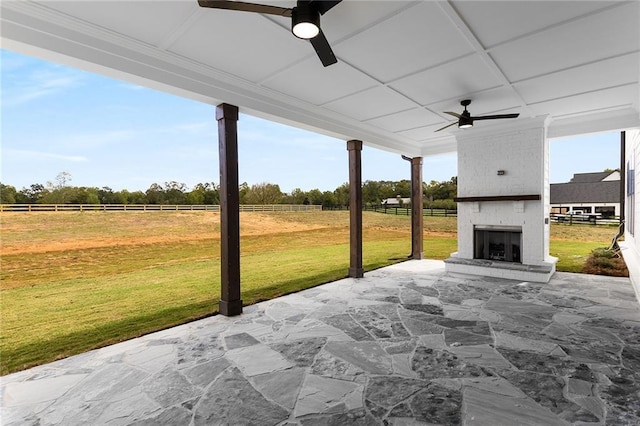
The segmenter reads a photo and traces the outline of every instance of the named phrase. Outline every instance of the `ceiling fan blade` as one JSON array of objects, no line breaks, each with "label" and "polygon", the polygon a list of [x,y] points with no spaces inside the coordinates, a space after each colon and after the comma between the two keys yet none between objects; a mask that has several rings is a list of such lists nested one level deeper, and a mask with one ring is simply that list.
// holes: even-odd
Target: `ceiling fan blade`
[{"label": "ceiling fan blade", "polygon": [[447,129],[447,128],[458,124],[458,122],[454,122],[450,124],[439,129],[435,130],[435,132],[438,132],[442,130]]},{"label": "ceiling fan blade", "polygon": [[448,111],[443,112],[450,115],[451,115],[457,118],[461,118],[461,115],[457,113]]},{"label": "ceiling fan blade", "polygon": [[337,63],[337,60],[326,38],[321,29],[319,33],[315,38],[309,39],[322,63],[325,67]]},{"label": "ceiling fan blade", "polygon": [[311,6],[317,9],[320,14],[323,15],[343,0],[311,0],[310,3]]},{"label": "ceiling fan blade", "polygon": [[231,10],[251,12],[281,16],[290,17],[292,16],[292,9],[284,8],[276,6],[258,4],[235,1],[223,0],[197,0],[200,7]]},{"label": "ceiling fan blade", "polygon": [[494,115],[471,117],[471,119],[476,120],[481,120],[500,119],[517,118],[519,115],[519,113],[514,113],[512,114],[508,114]]}]

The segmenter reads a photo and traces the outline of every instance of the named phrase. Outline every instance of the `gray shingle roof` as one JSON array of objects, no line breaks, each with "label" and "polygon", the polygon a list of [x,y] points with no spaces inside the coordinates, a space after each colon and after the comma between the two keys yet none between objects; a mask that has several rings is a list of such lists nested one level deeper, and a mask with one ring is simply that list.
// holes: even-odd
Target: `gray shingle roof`
[{"label": "gray shingle roof", "polygon": [[[620,181],[597,181],[588,183],[576,183],[574,182],[550,185],[550,200],[551,204],[584,203],[620,203]],[[605,173],[605,176],[609,173]]]},{"label": "gray shingle roof", "polygon": [[573,177],[570,181],[570,183],[588,183],[599,182],[609,176],[613,172],[596,172],[592,173],[578,173],[573,175]]}]

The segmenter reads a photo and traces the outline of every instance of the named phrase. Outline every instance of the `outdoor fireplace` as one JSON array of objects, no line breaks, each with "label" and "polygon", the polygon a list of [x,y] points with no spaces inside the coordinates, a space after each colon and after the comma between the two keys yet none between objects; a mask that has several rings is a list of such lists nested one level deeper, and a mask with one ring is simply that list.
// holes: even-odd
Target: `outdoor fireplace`
[{"label": "outdoor fireplace", "polygon": [[518,119],[507,123],[487,125],[467,132],[456,132],[458,151],[458,248],[445,262],[446,270],[450,272],[498,277],[525,281],[548,282],[554,272],[557,259],[549,255],[549,220],[550,206],[549,199],[547,121],[545,117]]},{"label": "outdoor fireplace", "polygon": [[474,259],[480,259],[521,263],[521,255],[522,231],[521,227],[512,227],[508,229],[488,225],[488,226],[475,225],[474,230]]}]

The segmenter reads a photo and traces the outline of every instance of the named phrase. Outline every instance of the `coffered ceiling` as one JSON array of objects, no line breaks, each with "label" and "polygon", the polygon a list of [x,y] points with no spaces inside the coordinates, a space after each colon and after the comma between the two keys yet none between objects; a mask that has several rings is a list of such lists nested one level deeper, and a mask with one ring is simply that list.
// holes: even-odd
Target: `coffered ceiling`
[{"label": "coffered ceiling", "polygon": [[[323,67],[310,44],[291,35],[289,18],[199,7],[196,0],[164,1],[29,1],[3,0],[0,6],[2,46],[6,48],[94,71],[215,105],[222,102],[238,105],[241,111],[343,139],[361,139],[368,145],[408,155],[427,155],[454,151],[456,126],[435,133],[453,119],[442,111],[461,112],[460,99],[473,99],[469,110],[475,115],[518,112],[524,118],[550,114],[552,119],[549,131],[551,137],[640,127],[640,3],[636,1],[383,1],[345,0],[323,16],[321,26],[338,59],[338,64]],[[294,0],[261,2],[293,8]],[[475,126],[493,126],[492,122],[480,121]]]}]

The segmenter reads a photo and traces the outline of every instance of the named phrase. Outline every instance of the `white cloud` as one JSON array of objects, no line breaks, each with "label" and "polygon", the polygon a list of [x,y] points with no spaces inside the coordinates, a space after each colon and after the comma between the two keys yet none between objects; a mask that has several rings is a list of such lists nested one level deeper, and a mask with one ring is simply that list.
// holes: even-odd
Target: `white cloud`
[{"label": "white cloud", "polygon": [[28,67],[28,63],[23,66],[16,64],[10,66],[11,72],[4,73],[4,65],[3,69],[4,78],[2,99],[3,107],[10,107],[23,105],[44,97],[60,94],[68,90],[76,87],[82,84],[83,77],[80,72],[61,67],[53,66],[30,72],[24,69]]},{"label": "white cloud", "polygon": [[13,155],[21,158],[22,159],[35,159],[39,158],[52,159],[73,162],[86,162],[90,160],[83,156],[69,155],[59,154],[41,151],[27,150],[8,149],[3,153],[9,157]]}]

